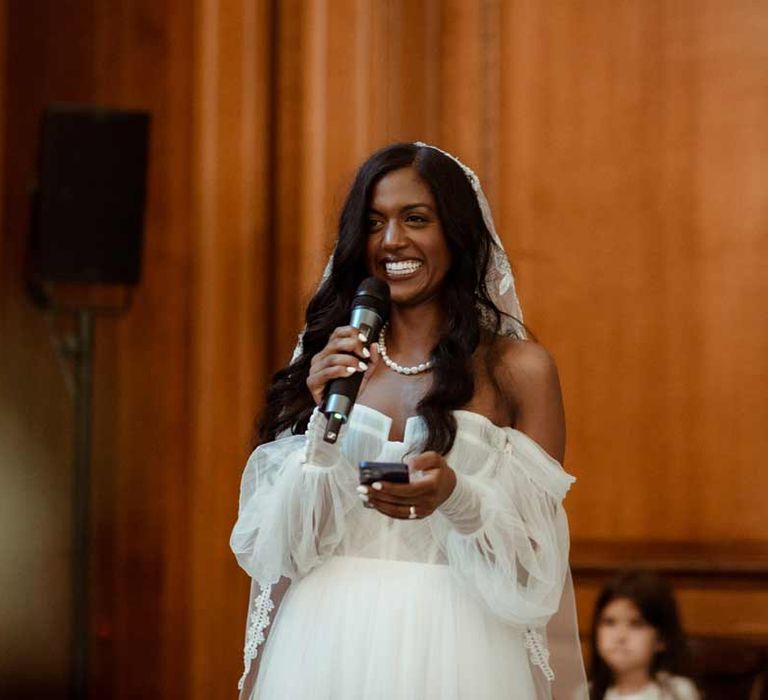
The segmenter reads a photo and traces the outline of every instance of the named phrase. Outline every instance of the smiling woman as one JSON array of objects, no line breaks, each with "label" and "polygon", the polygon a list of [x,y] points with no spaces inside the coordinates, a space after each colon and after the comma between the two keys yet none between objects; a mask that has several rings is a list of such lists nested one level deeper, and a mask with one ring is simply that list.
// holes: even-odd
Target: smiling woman
[{"label": "smiling woman", "polygon": [[437,297],[451,263],[451,255],[447,245],[433,195],[428,185],[411,166],[393,171],[384,176],[374,187],[369,216],[369,235],[367,249],[368,269],[370,273],[384,278],[389,282],[392,301],[397,305],[412,305],[426,302]]},{"label": "smiling woman", "polygon": [[[341,214],[338,242],[321,284],[306,311],[307,324],[292,362],[274,376],[261,426],[260,443],[246,466],[232,548],[254,583],[247,638],[244,697],[264,700],[293,698],[506,699],[586,698],[568,564],[568,529],[562,501],[573,480],[560,466],[564,448],[564,419],[557,372],[553,360],[541,346],[526,339],[511,271],[477,178],[466,166],[437,148],[418,143],[393,145],[375,153],[361,166]],[[359,282],[372,275],[387,283],[392,297],[388,323],[370,349],[346,319]],[[321,407],[329,380],[363,372],[357,403],[334,445],[322,441],[327,420]],[[360,486],[356,466],[362,461],[407,462],[409,483],[376,482]],[[282,576],[292,582],[271,624],[256,679],[248,671],[267,630],[273,606],[272,587]]]}]

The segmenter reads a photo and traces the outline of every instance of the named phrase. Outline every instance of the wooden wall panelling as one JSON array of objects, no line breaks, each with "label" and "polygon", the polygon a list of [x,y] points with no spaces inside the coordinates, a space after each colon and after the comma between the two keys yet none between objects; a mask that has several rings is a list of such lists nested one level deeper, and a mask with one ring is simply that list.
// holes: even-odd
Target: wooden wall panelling
[{"label": "wooden wall panelling", "polygon": [[307,49],[306,40],[305,4],[303,0],[290,0],[276,5],[274,22],[276,38],[272,79],[275,87],[273,97],[274,131],[273,192],[273,228],[269,237],[272,248],[270,252],[269,287],[273,291],[269,327],[271,350],[268,369],[270,373],[285,365],[290,359],[303,318],[306,286],[300,271],[303,264],[302,243],[303,201],[302,172],[304,140],[304,125],[307,100],[304,90],[305,79],[303,68]]},{"label": "wooden wall panelling", "polygon": [[95,55],[92,62],[97,81],[93,100],[121,107],[147,109],[152,115],[143,275],[130,312],[123,320],[100,324],[98,340],[94,473],[97,498],[98,538],[95,630],[102,655],[94,657],[95,695],[115,697],[173,697],[186,693],[189,686],[188,641],[190,532],[188,526],[191,451],[189,367],[190,279],[193,239],[190,233],[191,101],[192,26],[186,7],[172,1],[126,0],[96,3]]},{"label": "wooden wall panelling", "polygon": [[[164,293],[169,297],[167,313],[174,317],[169,324],[163,313],[156,318],[156,323],[172,327],[176,347],[171,356],[152,359],[163,362],[163,372],[170,376],[167,401],[174,406],[174,415],[167,426],[171,443],[167,447],[173,458],[168,467],[158,465],[162,477],[165,578],[161,600],[163,633],[161,653],[162,677],[158,695],[173,698],[191,695],[192,674],[190,670],[192,623],[189,611],[194,610],[189,582],[191,553],[189,544],[191,527],[190,514],[192,495],[190,486],[191,438],[189,434],[194,398],[191,389],[190,372],[191,360],[189,352],[191,319],[194,309],[191,298],[193,234],[193,204],[194,124],[190,118],[193,90],[194,34],[193,15],[187,2],[168,4],[164,32],[168,68],[156,89],[165,99],[165,124],[156,123],[153,134],[153,145],[168,163],[163,175],[164,195],[155,201],[158,223],[163,222],[165,245],[156,253],[161,263],[158,276],[171,269],[175,278],[166,280]],[[133,77],[138,82],[153,69],[146,60]]]},{"label": "wooden wall panelling", "polygon": [[[683,330],[669,318],[668,254],[662,249],[664,212],[659,206],[657,182],[667,183],[662,161],[666,151],[659,132],[668,121],[679,117],[660,110],[665,101],[654,76],[664,73],[664,49],[656,6],[617,6],[603,18],[594,15],[582,19],[562,13],[542,29],[545,77],[558,76],[551,84],[553,95],[540,94],[550,130],[546,141],[539,140],[542,150],[538,232],[545,232],[556,265],[542,267],[534,283],[536,291],[558,286],[557,272],[568,269],[579,291],[565,297],[572,319],[580,318],[580,338],[573,323],[569,349],[578,352],[581,374],[589,382],[574,399],[591,440],[584,463],[579,452],[581,434],[572,431],[573,460],[586,466],[580,496],[590,498],[590,520],[583,523],[617,535],[641,531],[663,521],[667,510],[677,523],[684,518],[685,504],[669,503],[671,482],[681,474],[664,468],[673,451],[667,418],[672,397],[667,395],[669,376],[674,374],[676,357],[660,344],[661,339]],[[563,317],[552,296],[542,316],[550,325]],[[599,479],[600,505],[595,503],[594,479]],[[686,186],[684,179],[667,184],[677,190]],[[597,348],[611,349],[606,359]],[[621,479],[614,476],[620,464]],[[626,506],[610,508],[612,502]]]},{"label": "wooden wall panelling", "polygon": [[[335,238],[339,210],[355,169],[368,145],[359,141],[367,136],[364,126],[373,113],[387,108],[386,95],[387,83],[371,86],[367,79],[367,72],[372,62],[380,58],[375,38],[371,38],[370,45],[364,40],[382,24],[382,13],[388,12],[388,6],[348,0],[344,2],[307,2],[304,18],[305,61],[302,67],[304,78],[303,158],[301,175],[302,191],[301,295],[306,301],[314,291]],[[356,41],[350,38],[358,35],[364,39]]]},{"label": "wooden wall panelling", "polygon": [[[445,28],[446,10],[441,0],[422,0],[417,3],[402,1],[390,3],[385,21],[376,24],[379,29],[386,27],[386,32],[379,31],[378,41],[389,48],[383,65],[387,71],[385,79],[388,122],[379,133],[373,132],[371,146],[376,147],[395,141],[416,141],[435,142],[440,138],[442,122],[445,114],[441,67],[446,59],[447,51],[441,36]],[[370,87],[378,92],[381,87],[374,82]],[[369,154],[363,151],[361,158]]]},{"label": "wooden wall panelling", "polygon": [[[329,251],[330,238],[326,232],[331,226],[331,220],[325,204],[328,186],[325,167],[328,144],[328,109],[331,101],[327,84],[330,72],[328,63],[329,5],[319,0],[315,2],[308,2],[303,16],[304,28],[303,36],[306,48],[303,52],[304,62],[302,66],[304,101],[304,119],[302,125],[301,201],[301,242],[299,253],[301,296],[309,299],[323,269],[324,261]],[[332,66],[342,69],[342,75],[347,75],[351,61],[342,67]],[[344,127],[349,129],[349,114],[345,114]],[[349,5],[344,3],[344,10],[350,11]],[[347,24],[350,17],[341,15]],[[338,13],[341,6],[334,4]]]},{"label": "wooden wall panelling", "polygon": [[[766,439],[753,425],[767,416],[765,394],[747,379],[767,376],[762,304],[750,304],[749,298],[765,298],[765,282],[757,280],[753,254],[764,251],[765,237],[754,213],[765,207],[765,189],[754,186],[765,176],[748,149],[764,150],[765,137],[754,132],[765,113],[766,50],[757,37],[766,12],[754,5],[709,3],[701,14],[695,4],[635,3],[605,4],[600,12],[581,12],[570,6],[517,2],[502,5],[502,169],[505,179],[499,199],[501,227],[512,252],[529,321],[559,359],[569,418],[569,466],[581,478],[568,502],[576,537],[733,538],[737,525],[745,539],[767,537],[754,487],[765,479],[753,471]],[[731,343],[723,332],[733,318],[745,319]],[[726,478],[723,465],[737,459],[739,476]],[[731,196],[711,195],[722,188]]]},{"label": "wooden wall panelling", "polygon": [[[498,54],[500,91],[499,102],[499,182],[494,204],[495,223],[509,256],[515,274],[524,314],[528,320],[534,317],[533,299],[526,293],[532,258],[538,255],[525,241],[531,238],[534,221],[532,202],[537,159],[536,135],[540,122],[539,107],[535,98],[540,77],[537,73],[539,48],[538,34],[541,18],[535,2],[502,2],[499,19],[500,33],[504,40],[499,42]],[[562,375],[562,360],[558,358]]]},{"label": "wooden wall panelling", "polygon": [[447,0],[442,3],[440,86],[441,92],[440,137],[437,145],[454,154],[474,169],[480,178],[492,208],[495,202],[497,156],[499,99],[500,3],[495,0],[467,3],[460,0]]},{"label": "wooden wall panelling", "polygon": [[768,203],[767,172],[768,138],[764,126],[768,117],[768,48],[764,39],[768,26],[768,6],[743,1],[734,3],[706,2],[699,17],[700,79],[698,100],[697,181],[696,222],[700,239],[697,260],[699,323],[707,330],[701,336],[699,386],[702,408],[697,420],[699,451],[707,457],[692,469],[702,484],[713,485],[696,493],[699,536],[711,541],[729,537],[735,528],[744,539],[768,539],[768,527],[762,494],[768,491],[768,478],[761,464],[768,449],[768,434],[764,428],[768,419],[768,279],[765,262],[768,258]]},{"label": "wooden wall panelling", "polygon": [[43,106],[53,100],[81,101],[92,91],[91,56],[92,16],[88,2],[74,2],[66,6],[54,2],[27,3],[15,1],[2,3],[2,118],[2,224],[0,228],[0,456],[2,479],[0,490],[0,588],[3,592],[0,612],[0,696],[65,698],[70,668],[70,581],[71,425],[72,405],[52,347],[45,319],[27,300],[22,274],[29,218],[29,188],[35,179],[39,121]]},{"label": "wooden wall panelling", "polygon": [[281,174],[278,198],[276,287],[284,314],[277,321],[278,344],[272,367],[281,367],[290,356],[306,303],[315,289],[335,238],[339,212],[357,166],[376,148],[396,139],[432,139],[438,132],[440,93],[438,78],[440,50],[439,34],[441,7],[436,0],[420,3],[393,2],[384,4],[365,0],[331,3],[316,1],[282,4],[278,11],[278,80],[277,122],[280,128],[278,170]]},{"label": "wooden wall panelling", "polygon": [[[768,538],[760,497],[768,485],[758,469],[765,447],[766,393],[765,275],[756,274],[766,257],[765,212],[765,135],[758,125],[766,120],[768,68],[765,43],[758,39],[768,19],[765,9],[752,3],[604,3],[587,13],[566,4],[518,1],[501,4],[501,189],[496,203],[497,222],[515,266],[527,319],[559,361],[570,432],[566,467],[580,478],[566,501],[576,548],[596,541],[634,544],[645,540],[711,542],[741,540],[764,546]],[[763,601],[758,590],[742,591],[736,573],[702,591],[689,581],[681,582],[681,604],[690,631],[695,634],[766,635],[765,622],[756,611]],[[581,627],[586,631],[598,585],[576,575]],[[622,562],[606,553],[605,570]],[[634,566],[654,565],[653,560],[637,557]]]},{"label": "wooden wall panelling", "polygon": [[195,83],[195,224],[191,332],[192,462],[190,466],[191,584],[190,631],[191,637],[190,696],[202,698],[229,697],[235,690],[241,668],[248,579],[238,568],[227,544],[235,518],[240,476],[245,462],[255,408],[262,396],[269,353],[269,266],[272,171],[270,165],[272,131],[270,100],[272,41],[272,3],[229,0],[202,0],[197,4]]}]

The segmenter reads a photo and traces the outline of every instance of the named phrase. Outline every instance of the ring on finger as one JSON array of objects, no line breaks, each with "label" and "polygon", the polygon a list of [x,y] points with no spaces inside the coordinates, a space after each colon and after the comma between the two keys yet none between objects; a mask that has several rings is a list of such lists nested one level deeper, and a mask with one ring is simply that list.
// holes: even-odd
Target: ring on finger
[{"label": "ring on finger", "polygon": [[416,507],[412,504],[409,509],[409,512],[408,519],[417,519]]}]

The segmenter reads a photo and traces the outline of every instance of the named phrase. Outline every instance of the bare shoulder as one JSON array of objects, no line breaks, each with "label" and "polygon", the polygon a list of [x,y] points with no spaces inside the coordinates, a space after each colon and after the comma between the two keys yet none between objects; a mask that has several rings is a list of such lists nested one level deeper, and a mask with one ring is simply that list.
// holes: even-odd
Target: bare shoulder
[{"label": "bare shoulder", "polygon": [[562,396],[558,371],[555,361],[549,351],[537,342],[510,338],[499,338],[494,343],[493,354],[494,358],[493,367],[494,380],[505,401],[512,407],[515,417],[515,428],[525,433],[539,444],[558,461],[562,462],[565,448],[565,429]]},{"label": "bare shoulder", "polygon": [[495,341],[494,353],[494,375],[499,387],[503,390],[507,398],[513,400],[517,403],[516,399],[526,396],[518,396],[520,392],[555,383],[559,390],[559,378],[555,360],[547,349],[535,341],[501,337]]}]

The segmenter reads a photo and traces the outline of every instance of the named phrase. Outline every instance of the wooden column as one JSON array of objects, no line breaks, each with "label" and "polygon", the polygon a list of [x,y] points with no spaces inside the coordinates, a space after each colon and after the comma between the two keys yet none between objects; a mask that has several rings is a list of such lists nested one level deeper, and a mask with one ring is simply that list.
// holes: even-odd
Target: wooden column
[{"label": "wooden column", "polygon": [[340,209],[358,165],[375,149],[395,140],[437,139],[440,121],[441,4],[435,0],[415,3],[399,0],[383,3],[367,0],[332,2],[318,0],[294,1],[278,4],[277,102],[278,156],[275,166],[278,177],[276,221],[277,236],[275,289],[280,311],[273,320],[277,344],[272,368],[286,364],[303,321],[304,309],[319,280],[336,234]]},{"label": "wooden column", "polygon": [[143,273],[131,311],[125,318],[100,324],[97,345],[94,476],[95,526],[94,632],[97,644],[94,660],[95,697],[188,697],[191,681],[189,669],[192,536],[189,511],[192,488],[193,440],[191,426],[195,399],[190,379],[193,266],[195,258],[191,182],[193,155],[192,67],[194,55],[193,27],[188,5],[174,0],[95,1],[94,51],[91,63],[96,82],[90,101],[150,111],[152,117]]},{"label": "wooden column", "polygon": [[195,34],[196,56],[194,75],[195,154],[193,175],[194,223],[190,330],[191,360],[189,377],[192,397],[191,414],[188,514],[191,594],[188,615],[191,645],[189,662],[190,698],[226,697],[235,692],[241,668],[248,579],[238,568],[227,542],[236,516],[237,496],[256,409],[260,406],[265,388],[265,371],[272,342],[267,320],[271,317],[270,260],[274,231],[271,225],[273,186],[272,80],[270,76],[274,36],[270,3],[235,0],[203,0],[197,3]]}]

